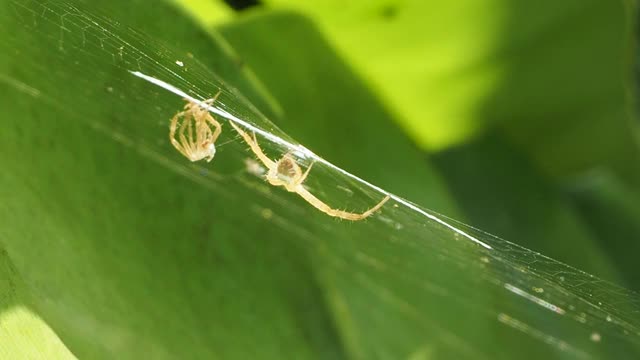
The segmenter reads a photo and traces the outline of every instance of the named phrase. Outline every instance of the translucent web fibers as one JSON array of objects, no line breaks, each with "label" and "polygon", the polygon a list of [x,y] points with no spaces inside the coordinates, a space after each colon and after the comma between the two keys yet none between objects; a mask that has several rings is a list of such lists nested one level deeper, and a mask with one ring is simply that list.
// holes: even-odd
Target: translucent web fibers
[{"label": "translucent web fibers", "polygon": [[318,156],[303,146],[290,143],[283,139],[269,132],[263,130],[247,122],[236,117],[223,109],[210,105],[203,105],[201,101],[190,96],[183,91],[163,81],[144,74],[135,70],[132,74],[172,92],[177,95],[208,108],[212,112],[221,116],[230,121],[240,124],[253,132],[261,135],[273,142],[286,148],[288,152],[295,154],[301,158],[301,160],[314,163],[318,162],[372,189],[389,196],[400,204],[410,208],[441,225],[446,227],[472,241],[488,249],[492,249],[489,245],[468,234],[462,230],[444,221],[437,216],[421,209],[417,206],[399,197],[389,193],[378,187],[334,165]]},{"label": "translucent web fibers", "polygon": [[[427,357],[432,354],[460,358],[509,358],[518,355],[537,357],[552,355],[570,358],[640,356],[640,301],[637,294],[404,200],[334,165],[293,140],[246,100],[233,82],[247,80],[203,65],[190,53],[179,54],[133,30],[63,2],[7,0],[0,11],[0,25],[13,24],[9,35],[0,36],[0,49],[11,57],[0,55],[0,67],[0,86],[32,106],[58,113],[60,124],[71,123],[77,128],[89,128],[86,145],[106,154],[110,143],[117,143],[119,155],[153,170],[163,178],[177,174],[188,179],[189,187],[169,188],[156,195],[176,217],[172,228],[190,229],[199,226],[188,222],[191,217],[203,216],[211,220],[213,238],[251,238],[256,245],[274,240],[307,253],[332,323],[347,355],[364,358]],[[351,222],[328,217],[293,194],[264,182],[265,169],[230,125],[230,121],[255,134],[262,148],[273,161],[288,153],[304,168],[314,164],[304,187],[334,208],[362,213],[388,194],[392,199],[377,213],[363,221]],[[168,142],[168,121],[185,105],[185,99],[201,103],[221,90],[221,96],[208,109],[224,127],[212,163],[189,163]],[[158,357],[173,357],[173,350],[135,333],[153,327],[143,321],[128,329],[126,320],[103,318],[99,302],[94,307],[77,305],[76,311],[85,314],[82,321],[111,334],[98,346],[128,352],[133,347],[152,347]],[[83,343],[82,326],[70,316],[63,300],[43,270],[25,260],[16,265],[43,299],[43,319],[53,321],[52,329],[63,329],[63,342]],[[163,181],[156,176],[104,173],[105,181],[124,187],[146,186],[138,182]],[[212,208],[211,213],[186,214],[173,194],[205,199]],[[10,256],[29,260],[28,244],[12,238],[8,231],[0,233]],[[60,148],[81,159],[94,153],[60,140]],[[222,342],[222,335],[207,335],[197,344]],[[158,211],[144,203],[133,203],[141,213]],[[94,158],[95,167],[108,166],[109,159]],[[26,180],[35,190],[41,186],[37,178]],[[188,246],[193,239],[187,236],[174,240]],[[160,251],[151,246],[142,250],[155,255]],[[32,121],[52,124],[34,115]],[[121,307],[135,306],[122,299]],[[91,261],[76,266],[91,268]],[[80,187],[86,181],[73,179]],[[285,331],[275,325],[274,332]],[[48,155],[46,151],[32,156]]]}]

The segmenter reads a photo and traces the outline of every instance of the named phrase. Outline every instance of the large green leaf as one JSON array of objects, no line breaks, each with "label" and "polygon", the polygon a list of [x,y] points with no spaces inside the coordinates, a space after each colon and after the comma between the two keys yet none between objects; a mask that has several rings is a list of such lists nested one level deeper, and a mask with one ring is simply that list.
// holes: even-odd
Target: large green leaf
[{"label": "large green leaf", "polygon": [[[165,3],[148,4],[141,1],[114,1],[100,5],[106,16],[91,15],[97,4],[5,0],[0,13],[0,81],[3,130],[0,134],[3,174],[0,178],[0,240],[31,298],[31,307],[79,358],[460,358],[567,357],[620,357],[639,353],[638,297],[631,293],[543,256],[429,212],[395,196],[373,217],[359,222],[338,221],[314,209],[296,195],[265,184],[253,166],[246,172],[245,161],[255,157],[227,123],[232,120],[259,131],[259,142],[272,158],[289,152],[305,167],[316,162],[305,186],[333,206],[365,209],[381,199],[384,193],[300,147],[252,107],[237,91],[219,80],[219,75],[251,99],[260,110],[315,142],[313,147],[331,154],[328,146],[309,136],[291,114],[301,113],[280,92],[257,62],[254,74],[215,32],[203,32]],[[169,119],[184,105],[181,95],[205,100],[220,89],[224,89],[215,109],[224,128],[214,162],[191,164],[172,148],[167,137]],[[347,90],[360,94],[362,104],[371,105],[376,124],[390,133],[389,143],[407,152],[396,154],[405,162],[420,157],[384,120],[388,118],[362,86],[355,85]],[[378,158],[355,152],[334,159],[375,176],[374,167],[353,161]],[[414,180],[378,176],[394,189],[408,182],[407,191],[416,191]],[[128,27],[134,26],[183,50],[175,52]],[[432,179],[423,161],[418,162],[421,179]],[[310,50],[331,51],[316,37]],[[300,22],[297,29],[315,34],[306,22]],[[447,195],[429,196],[450,205]],[[330,68],[348,74],[336,60]],[[307,86],[327,87],[320,80]],[[284,61],[288,54],[275,52]]]},{"label": "large green leaf", "polygon": [[206,27],[213,23],[225,22],[233,16],[232,10],[221,1],[201,0],[170,0],[187,11],[187,13],[197,21],[204,27]]},{"label": "large green leaf", "polygon": [[[277,234],[278,229],[265,221],[247,223],[251,212],[246,200],[258,193],[228,189],[237,179],[232,175],[220,184],[215,173],[202,173],[206,168],[192,168],[167,143],[167,120],[185,103],[179,98],[160,91],[129,74],[128,70],[146,71],[158,75],[168,74],[181,85],[177,72],[189,77],[201,67],[185,53],[177,56],[140,35],[62,3],[3,1],[0,28],[14,30],[2,33],[0,64],[3,116],[2,147],[4,176],[0,188],[1,238],[12,260],[33,294],[35,308],[79,358],[253,358],[311,357],[341,353],[317,286],[300,246]],[[160,3],[149,9],[144,2],[110,2],[112,19],[141,26],[164,41],[182,44],[192,54],[224,73],[226,79],[250,94],[255,91],[227,51],[226,45],[201,32],[171,8]],[[209,96],[218,89],[203,73],[191,87],[208,87]],[[244,206],[233,206],[233,193],[245,194]],[[160,25],[154,19],[168,19],[173,26]],[[174,63],[182,59],[184,68]]]}]

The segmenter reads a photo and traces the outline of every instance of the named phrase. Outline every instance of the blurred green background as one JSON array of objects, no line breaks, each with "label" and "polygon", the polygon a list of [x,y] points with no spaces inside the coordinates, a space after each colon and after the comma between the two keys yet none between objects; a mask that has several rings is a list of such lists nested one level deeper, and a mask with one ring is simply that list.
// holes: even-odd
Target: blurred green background
[{"label": "blurred green background", "polygon": [[[192,54],[223,76],[285,132],[331,162],[383,188],[416,203],[630,289],[640,289],[636,256],[640,251],[640,147],[636,103],[636,2],[583,0],[464,0],[260,1],[178,0],[154,3],[140,1],[76,2]],[[194,347],[193,358],[241,358],[253,353],[246,348],[255,340],[258,348],[269,346],[269,328],[291,331],[279,338],[298,357],[367,358],[367,353],[334,327],[361,328],[326,323],[326,312],[337,310],[317,299],[331,290],[299,253],[306,251],[276,243],[254,246],[252,240],[221,242],[216,249],[228,256],[229,275],[217,274],[219,291],[236,295],[275,288],[298,293],[291,299],[279,293],[259,303],[207,298],[203,286],[209,266],[191,261],[200,249],[167,246],[176,214],[158,209],[163,202],[150,195],[182,183],[178,176],[163,180],[163,173],[148,164],[149,195],[117,177],[104,177],[105,169],[139,169],[139,159],[119,160],[120,148],[84,139],[82,131],[63,121],[65,111],[50,115],[16,93],[7,78],[0,78],[7,129],[0,134],[3,154],[23,154],[22,138],[41,146],[23,162],[3,159],[7,172],[0,185],[4,219],[0,240],[7,249],[1,252],[2,307],[25,303],[42,312],[63,340],[70,338],[73,352],[106,359],[113,349],[101,349],[99,337],[92,343],[82,342],[73,325],[90,323],[90,315],[70,323],[65,318],[75,307],[92,309],[96,319],[112,317],[131,303],[149,313],[160,314],[183,302],[189,290],[204,296],[191,313],[167,316],[167,324],[202,325],[198,316],[214,301],[236,328],[230,334],[244,333],[256,323],[268,322],[240,339],[216,333],[184,341],[177,330],[163,332],[162,326],[141,316],[123,322],[123,329],[155,329],[141,335],[149,344],[165,344],[178,337],[185,348]],[[6,334],[0,352],[6,358],[68,358],[72,356],[44,322],[20,307],[0,323]],[[0,0],[3,36],[12,46],[0,56],[0,75],[17,73],[47,90],[46,80],[20,71],[20,55],[34,59],[51,57],[52,49],[17,45],[31,41],[14,23],[11,0]],[[209,236],[205,221],[196,215],[212,206],[188,189],[169,200],[186,209],[180,219],[194,224],[187,237]],[[167,299],[146,310],[166,286],[149,273],[174,261],[176,270],[203,275],[167,291]],[[93,295],[121,288],[125,300],[112,306],[80,295],[88,282],[94,282]],[[116,119],[111,104],[86,102],[77,106],[100,119]],[[120,242],[102,248],[83,238],[106,236],[95,230],[106,224]],[[316,325],[300,330],[288,316],[313,305],[321,308],[302,320]],[[69,261],[64,270],[47,272],[57,264],[37,261],[49,251]],[[128,344],[115,329],[90,325],[97,336],[113,335],[109,343]],[[84,84],[93,97],[109,82],[110,74],[97,73],[95,83]],[[78,242],[39,244],[50,233]],[[266,239],[277,239],[277,232],[257,226],[252,231]],[[43,216],[43,230],[35,229],[24,214]],[[73,149],[98,149],[71,160],[65,145]],[[66,134],[70,140],[57,142],[44,135],[57,132]],[[49,66],[73,73],[73,65],[60,61]],[[113,155],[93,170],[95,154]],[[369,333],[371,339],[391,337],[392,330]],[[387,346],[387,358],[399,358],[395,343]],[[414,359],[431,358],[432,349],[415,352]],[[230,224],[218,224],[218,231],[232,237]],[[150,235],[159,236],[143,246],[135,241]],[[75,222],[88,225],[79,230],[60,226]],[[217,351],[208,352],[208,336],[216,340]],[[149,259],[144,255],[155,241],[160,244]],[[118,210],[143,223],[115,217]],[[95,194],[89,184],[101,182],[104,187]],[[264,356],[282,353],[275,344]],[[135,218],[148,210],[156,219]],[[131,117],[139,111],[134,105],[125,110]],[[93,201],[104,200],[104,208],[94,209]],[[261,315],[239,317],[250,309]],[[50,295],[67,293],[75,301]],[[37,121],[37,127],[13,119]],[[228,341],[235,350],[219,350]],[[246,268],[257,262],[258,274]],[[279,262],[284,253],[292,260]],[[152,228],[159,221],[167,228]],[[146,355],[127,353],[126,358]],[[154,357],[171,358],[160,352]],[[191,322],[179,323],[187,315]]]}]

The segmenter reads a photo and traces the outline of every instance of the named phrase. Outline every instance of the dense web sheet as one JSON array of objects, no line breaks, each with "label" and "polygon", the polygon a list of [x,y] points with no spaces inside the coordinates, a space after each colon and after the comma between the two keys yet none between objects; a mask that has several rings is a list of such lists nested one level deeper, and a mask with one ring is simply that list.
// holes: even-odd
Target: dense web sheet
[{"label": "dense web sheet", "polygon": [[[539,351],[531,356],[557,353],[568,358],[591,358],[640,355],[640,301],[637,294],[404,200],[328,162],[288,136],[245,99],[221,71],[204,67],[191,53],[177,53],[133,30],[62,2],[20,1],[6,0],[0,18],[14,18],[19,27],[0,40],[0,48],[20,59],[11,72],[0,73],[0,83],[39,104],[61,110],[81,126],[91,126],[96,137],[107,137],[121,144],[123,150],[142,154],[144,158],[188,178],[204,194],[213,194],[214,201],[245,209],[245,221],[265,223],[278,229],[285,239],[309,250],[339,332],[346,338],[347,347],[365,348],[365,354],[389,354],[390,349],[407,349],[406,355],[419,357],[435,350],[476,358],[517,355],[519,344],[535,344]],[[355,212],[362,212],[390,194],[391,198],[379,212],[360,222],[341,221],[317,211],[294,194],[269,185],[263,180],[265,170],[228,122],[255,133],[262,148],[274,160],[289,152],[303,168],[315,164],[304,186],[333,207]],[[223,126],[223,134],[217,142],[217,154],[211,163],[189,163],[168,142],[168,120],[185,105],[185,99],[201,103],[221,90],[221,96],[208,109]],[[367,329],[385,326],[398,329],[398,339],[367,334]],[[33,49],[44,42],[56,50],[54,59],[27,57],[20,54],[49,53],[50,49]],[[54,91],[60,82],[74,82],[75,93]],[[73,74],[55,67],[61,64],[72,64]],[[134,104],[136,113],[118,113],[118,109],[129,109]],[[105,105],[92,112],[90,104],[97,101]],[[241,226],[233,236],[247,235]],[[116,108],[115,116],[103,115]],[[104,78],[109,73],[108,82],[96,84]],[[422,342],[412,339],[417,332]]]}]

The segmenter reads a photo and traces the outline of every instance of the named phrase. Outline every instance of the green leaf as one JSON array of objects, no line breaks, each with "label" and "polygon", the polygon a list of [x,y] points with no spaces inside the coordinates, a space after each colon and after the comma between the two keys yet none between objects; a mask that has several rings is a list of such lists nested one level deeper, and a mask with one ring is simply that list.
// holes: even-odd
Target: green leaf
[{"label": "green leaf", "polygon": [[[341,221],[315,209],[295,194],[263,182],[254,155],[229,124],[230,120],[257,133],[257,140],[269,157],[291,154],[304,168],[315,165],[303,186],[333,206],[360,212],[378,202],[385,193],[304,149],[261,114],[265,113],[329,154],[334,144],[311,138],[294,114],[303,113],[256,61],[254,74],[215,32],[200,30],[179,11],[162,3],[119,0],[100,4],[9,0],[0,6],[0,36],[0,86],[3,130],[0,134],[3,174],[0,178],[0,240],[32,300],[32,308],[78,358],[192,358],[280,358],[409,358],[618,357],[639,354],[638,296],[567,266],[424,209],[394,195],[378,213],[360,222]],[[212,111],[225,130],[217,143],[218,152],[212,163],[190,163],[172,147],[167,135],[169,120],[185,105],[184,96],[200,100],[212,97],[223,90]],[[356,83],[336,90],[357,93],[357,104],[372,107],[352,116],[370,115],[391,136],[380,145],[397,147],[397,172],[420,157],[387,122],[389,117],[364,88]],[[402,191],[418,191],[414,180],[382,174],[373,166],[350,159],[378,159],[355,152],[348,156],[329,155]],[[357,82],[316,35],[308,48],[342,76]],[[297,92],[309,87],[327,88],[327,81],[307,82],[289,78]],[[420,179],[441,186],[424,162],[419,161]],[[303,21],[292,24],[311,35],[318,34]],[[437,191],[431,197],[447,207],[450,199]],[[326,97],[334,111],[341,108],[332,102],[350,95]],[[285,61],[289,57],[281,48],[273,57]],[[155,40],[181,48],[174,52]],[[132,25],[151,35],[154,40],[133,29]],[[325,117],[309,116],[310,121],[318,122]],[[248,96],[259,110],[245,102]]]},{"label": "green leaf", "polygon": [[[0,28],[16,30],[0,36],[0,81],[3,130],[0,135],[4,174],[0,181],[0,239],[31,292],[40,315],[57,333],[79,358],[230,358],[339,357],[341,351],[303,248],[278,234],[282,231],[266,222],[251,222],[251,199],[259,192],[234,189],[239,183],[234,175],[219,183],[220,173],[186,165],[187,161],[172,148],[167,139],[169,119],[185,104],[182,100],[134,77],[128,70],[170,76],[179,85],[215,93],[218,88],[187,53],[177,55],[119,24],[136,24],[165,42],[177,44],[225,75],[226,79],[260,102],[256,90],[224,43],[199,30],[172,7],[159,3],[150,8],[144,1],[111,2],[101,9],[112,13],[107,21],[61,2],[2,2]],[[228,195],[240,194],[245,200],[238,201]],[[184,76],[200,81],[186,83]],[[241,161],[233,169],[242,171]],[[166,19],[172,26],[155,19]]]},{"label": "green leaf", "polygon": [[221,1],[201,0],[171,0],[182,8],[205,28],[213,24],[229,20],[233,15],[232,10]]}]

